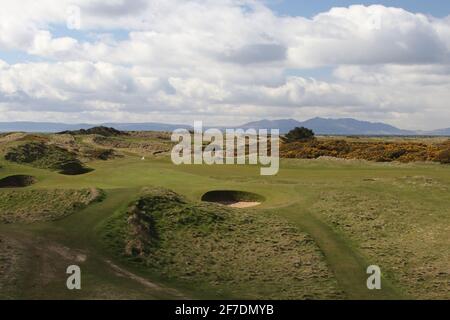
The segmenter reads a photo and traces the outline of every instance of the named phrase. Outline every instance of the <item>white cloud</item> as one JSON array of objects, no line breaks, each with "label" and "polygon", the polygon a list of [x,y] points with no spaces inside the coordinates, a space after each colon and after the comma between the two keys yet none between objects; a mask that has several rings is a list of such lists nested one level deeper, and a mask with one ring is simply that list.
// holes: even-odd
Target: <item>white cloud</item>
[{"label": "white cloud", "polygon": [[388,63],[407,64],[440,63],[449,61],[449,50],[450,38],[445,36],[450,29],[448,21],[431,18],[421,14],[414,14],[401,9],[374,5],[368,7],[356,5],[348,8],[334,8],[328,12],[317,15],[311,20],[301,20],[289,23],[294,35],[290,39],[289,58],[293,66],[302,67],[348,64],[381,64]]},{"label": "white cloud", "polygon": [[[423,127],[449,126],[450,113],[445,106],[449,98],[450,68],[450,18],[440,19],[384,6],[352,6],[348,8],[335,8],[311,18],[279,16],[258,1],[219,0],[191,1],[172,0],[104,1],[73,0],[51,1],[19,0],[3,4],[0,13],[0,50],[7,52],[21,51],[37,58],[43,62],[6,63],[0,60],[0,101],[2,108],[0,119],[35,116],[48,118],[60,113],[54,120],[66,118],[72,121],[158,119],[168,122],[198,117],[217,123],[227,121],[231,123],[265,117],[297,116],[303,118],[310,116],[348,116],[385,121],[405,127]],[[64,28],[70,4],[81,7],[81,30],[73,33]],[[301,76],[301,69],[331,67],[335,68],[333,75],[322,81]],[[285,71],[292,68],[300,69],[298,77],[287,76]]]}]

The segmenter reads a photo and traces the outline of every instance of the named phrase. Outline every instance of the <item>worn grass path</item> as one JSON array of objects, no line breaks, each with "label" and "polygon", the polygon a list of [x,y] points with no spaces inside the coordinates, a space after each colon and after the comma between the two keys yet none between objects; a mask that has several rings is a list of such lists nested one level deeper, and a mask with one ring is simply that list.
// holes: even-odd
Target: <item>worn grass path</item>
[{"label": "worn grass path", "polygon": [[401,299],[403,298],[384,277],[382,280],[382,290],[369,290],[365,284],[369,275],[365,273],[369,264],[353,249],[348,244],[345,239],[335,232],[326,224],[305,209],[299,204],[294,204],[284,209],[279,215],[284,217],[311,235],[324,254],[329,266],[334,273],[339,284],[348,299],[366,300],[383,299]]},{"label": "worn grass path", "polygon": [[[19,290],[16,297],[20,299],[164,299],[186,299],[187,296],[176,290],[138,275],[129,269],[125,270],[118,262],[112,260],[101,246],[100,239],[97,228],[100,223],[114,212],[126,205],[136,196],[137,191],[134,187],[129,189],[115,189],[107,190],[107,195],[104,201],[92,205],[64,219],[49,223],[22,225],[0,225],[0,231],[2,235],[19,241],[27,251],[21,254],[32,258],[25,261],[21,271],[25,273],[22,277]],[[67,276],[64,270],[71,264],[80,265],[82,272],[82,290],[69,291],[65,286]],[[84,256],[82,260],[78,259],[80,255]]]}]

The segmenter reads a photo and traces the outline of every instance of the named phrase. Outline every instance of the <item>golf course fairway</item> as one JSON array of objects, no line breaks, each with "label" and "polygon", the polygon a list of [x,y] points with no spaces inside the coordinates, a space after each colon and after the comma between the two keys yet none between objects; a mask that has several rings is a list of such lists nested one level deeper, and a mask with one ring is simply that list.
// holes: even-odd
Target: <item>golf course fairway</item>
[{"label": "golf course fairway", "polygon": [[[0,224],[0,244],[5,244],[9,251],[4,251],[2,260],[15,255],[14,273],[3,272],[1,298],[22,299],[193,299],[247,298],[250,291],[257,298],[277,298],[277,292],[288,291],[289,285],[281,281],[279,288],[257,289],[269,273],[279,277],[277,266],[263,274],[257,273],[247,283],[253,288],[246,288],[241,284],[233,286],[233,274],[228,274],[226,280],[211,284],[207,272],[183,277],[159,274],[158,270],[116,254],[105,240],[105,227],[111,217],[126,211],[130,203],[137,200],[142,189],[155,187],[173,191],[194,207],[198,205],[208,206],[200,201],[203,194],[213,190],[235,190],[260,195],[264,201],[252,208],[226,208],[232,217],[237,217],[241,214],[268,219],[261,222],[264,229],[264,221],[279,221],[283,228],[292,228],[295,237],[304,237],[313,261],[318,261],[320,271],[299,261],[306,278],[319,280],[312,296],[304,295],[290,298],[384,299],[431,298],[450,298],[447,288],[449,276],[448,272],[450,236],[450,200],[448,193],[450,186],[450,171],[447,166],[436,164],[392,164],[323,159],[313,160],[282,160],[279,173],[275,176],[259,176],[259,167],[247,165],[173,165],[169,157],[150,157],[144,160],[139,156],[128,155],[124,157],[105,161],[91,161],[86,164],[92,171],[79,175],[67,175],[1,160],[0,178],[15,175],[34,176],[34,184],[21,188],[4,188],[0,192],[28,192],[32,190],[66,190],[97,188],[104,193],[102,200],[93,202],[63,217],[50,221]],[[82,271],[82,290],[68,290],[66,286],[66,267],[73,264],[79,265]],[[369,290],[366,285],[367,269],[371,265],[378,265],[382,272],[382,290]],[[261,262],[276,266],[277,254],[265,257],[261,252]],[[255,235],[246,234],[242,241],[263,241]],[[239,270],[239,259],[229,261],[232,270]],[[284,274],[282,281],[289,280],[289,274]]]}]

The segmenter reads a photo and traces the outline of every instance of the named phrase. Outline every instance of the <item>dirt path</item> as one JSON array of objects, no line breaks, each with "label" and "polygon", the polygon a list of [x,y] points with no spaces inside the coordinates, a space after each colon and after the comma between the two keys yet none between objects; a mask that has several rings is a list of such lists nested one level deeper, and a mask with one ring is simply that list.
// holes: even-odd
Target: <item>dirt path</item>
[{"label": "dirt path", "polygon": [[115,189],[113,190],[107,190],[105,199],[98,203],[93,204],[81,211],[60,222],[61,226],[67,233],[67,237],[71,238],[71,243],[75,243],[79,246],[89,248],[91,252],[101,267],[110,269],[115,278],[119,277],[128,286],[132,288],[136,287],[135,282],[141,284],[144,288],[146,298],[181,299],[189,299],[178,291],[174,289],[158,284],[148,279],[131,272],[115,264],[108,256],[99,242],[99,238],[97,230],[98,225],[120,208],[124,208],[138,192],[138,189]]},{"label": "dirt path", "polygon": [[[6,282],[20,274],[20,278],[15,282],[13,294],[6,298],[17,299],[26,299],[57,298],[59,294],[64,294],[64,292],[55,295],[54,288],[58,287],[61,292],[64,288],[66,277],[66,268],[73,264],[82,265],[87,259],[86,253],[80,250],[71,249],[53,241],[37,236],[25,231],[20,231],[2,230],[2,241],[8,243],[14,243],[9,253],[10,259],[15,260],[19,259],[19,262],[12,271],[1,275],[0,282],[0,287],[3,282]],[[51,292],[51,296],[45,297],[45,291]]]},{"label": "dirt path", "polygon": [[350,299],[401,299],[402,297],[394,290],[392,286],[386,279],[382,279],[382,290],[368,290],[366,284],[367,279],[369,276],[366,272],[367,267],[369,266],[359,254],[353,251],[341,236],[337,234],[327,225],[310,213],[303,211],[298,204],[290,207],[282,214],[292,222],[296,224],[303,230],[312,236],[324,254],[329,265],[346,295]]},{"label": "dirt path", "polygon": [[177,299],[181,299],[185,300],[189,298],[178,291],[174,289],[161,286],[157,284],[126,270],[118,266],[108,259],[104,261],[115,271],[118,276],[127,278],[137,282],[144,286],[148,288],[156,291],[160,291],[172,295]]},{"label": "dirt path", "polygon": [[[0,288],[6,285],[10,288],[18,288],[2,298],[21,299],[189,299],[180,292],[153,282],[149,279],[137,275],[113,263],[98,243],[99,237],[96,226],[123,205],[128,203],[137,191],[130,189],[108,190],[105,199],[61,220],[31,225],[0,225],[0,234],[4,242],[15,243],[17,257],[27,258],[21,260],[20,271],[16,266],[12,272],[13,261],[8,260],[8,266],[1,268],[0,276],[6,279],[3,286],[0,278]],[[72,291],[66,288],[67,275],[66,270],[69,265],[79,265],[82,271],[82,290]],[[13,286],[9,283],[16,282],[15,272],[20,272],[20,282]]]}]

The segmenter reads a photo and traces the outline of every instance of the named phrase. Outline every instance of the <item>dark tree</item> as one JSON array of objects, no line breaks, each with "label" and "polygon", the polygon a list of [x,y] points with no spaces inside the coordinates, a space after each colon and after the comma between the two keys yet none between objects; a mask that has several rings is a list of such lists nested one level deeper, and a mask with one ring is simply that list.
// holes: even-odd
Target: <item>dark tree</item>
[{"label": "dark tree", "polygon": [[285,139],[287,142],[304,141],[309,140],[314,138],[314,132],[310,129],[303,127],[296,127],[296,128],[290,131],[286,134]]}]

